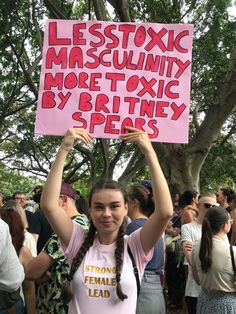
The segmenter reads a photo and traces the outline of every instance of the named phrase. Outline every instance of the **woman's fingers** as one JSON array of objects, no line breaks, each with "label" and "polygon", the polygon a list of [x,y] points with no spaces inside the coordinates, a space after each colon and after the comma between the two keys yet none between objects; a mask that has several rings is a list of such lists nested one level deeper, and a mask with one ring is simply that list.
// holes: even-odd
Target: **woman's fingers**
[{"label": "woman's fingers", "polygon": [[91,136],[87,131],[87,130],[80,128],[73,128],[73,131],[75,135],[76,140],[80,140],[87,144],[90,144],[91,142]]},{"label": "woman's fingers", "polygon": [[147,132],[131,127],[126,127],[127,133],[121,135],[122,140],[123,140],[127,143],[131,143],[133,142],[137,144],[142,152],[143,153],[145,154],[148,150],[149,151],[153,150],[153,148],[149,137],[147,133]]},{"label": "woman's fingers", "polygon": [[146,132],[132,127],[126,127],[125,129],[129,132],[122,134],[121,133],[121,137],[124,141],[128,142],[132,142],[143,138],[148,138],[148,136]]},{"label": "woman's fingers", "polygon": [[81,128],[72,128],[68,129],[65,135],[61,145],[62,145],[62,148],[68,151],[72,149],[77,143],[81,141],[82,142],[86,144],[90,144],[91,142],[91,137],[90,135],[85,129]]}]

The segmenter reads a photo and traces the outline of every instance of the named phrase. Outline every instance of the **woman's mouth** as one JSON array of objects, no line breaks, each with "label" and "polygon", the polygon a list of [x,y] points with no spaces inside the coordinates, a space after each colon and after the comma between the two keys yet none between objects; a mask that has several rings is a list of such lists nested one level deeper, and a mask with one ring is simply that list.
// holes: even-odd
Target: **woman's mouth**
[{"label": "woman's mouth", "polygon": [[102,221],[102,224],[106,226],[110,226],[112,224],[112,220],[104,220],[106,221]]}]

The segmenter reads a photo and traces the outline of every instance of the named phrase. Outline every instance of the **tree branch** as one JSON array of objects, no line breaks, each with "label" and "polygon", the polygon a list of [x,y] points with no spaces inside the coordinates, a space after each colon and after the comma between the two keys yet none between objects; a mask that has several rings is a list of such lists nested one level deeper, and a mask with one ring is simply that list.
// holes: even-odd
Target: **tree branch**
[{"label": "tree branch", "polygon": [[112,6],[115,10],[120,19],[121,22],[131,22],[130,15],[129,16],[128,1],[126,0],[108,0],[108,1]]},{"label": "tree branch", "polygon": [[113,172],[114,174],[114,169],[117,163],[120,159],[124,151],[127,146],[125,142],[123,140],[120,144],[116,154],[112,160],[110,162],[109,173],[109,177],[112,177]]},{"label": "tree branch", "polygon": [[102,155],[104,163],[104,169],[103,167],[102,177],[106,177],[108,176],[109,162],[109,144],[108,146],[109,140],[101,139],[99,140],[101,147],[102,151]]},{"label": "tree branch", "polygon": [[45,5],[45,6],[55,19],[67,19],[67,18],[53,3],[49,0],[45,0],[43,1]]},{"label": "tree branch", "polygon": [[106,11],[105,6],[103,0],[93,0],[93,2],[95,13],[97,20],[100,20],[105,21],[106,19]]}]

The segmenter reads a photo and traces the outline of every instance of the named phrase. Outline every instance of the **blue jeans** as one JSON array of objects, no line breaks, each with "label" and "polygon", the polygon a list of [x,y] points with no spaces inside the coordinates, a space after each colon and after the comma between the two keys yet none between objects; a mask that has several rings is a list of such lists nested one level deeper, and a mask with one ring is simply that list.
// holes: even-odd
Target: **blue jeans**
[{"label": "blue jeans", "polygon": [[[16,302],[15,307],[16,305],[16,314],[25,314],[25,309],[22,298],[21,298]],[[6,310],[2,310],[1,312],[0,310],[0,314],[8,314],[10,313]]]},{"label": "blue jeans", "polygon": [[137,305],[136,314],[165,314],[166,312],[165,303],[162,286],[160,280],[160,275],[155,273],[154,271],[145,271],[141,282],[141,286],[140,293],[138,298]]}]

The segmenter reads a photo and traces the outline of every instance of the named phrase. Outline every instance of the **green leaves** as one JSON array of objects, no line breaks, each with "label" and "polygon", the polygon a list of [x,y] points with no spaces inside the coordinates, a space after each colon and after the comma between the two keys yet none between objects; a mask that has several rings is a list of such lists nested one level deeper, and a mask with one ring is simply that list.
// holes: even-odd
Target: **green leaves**
[{"label": "green leaves", "polygon": [[[236,180],[232,162],[235,161],[235,146],[236,114],[229,99],[236,99],[232,91],[235,90],[235,77],[230,69],[236,67],[235,63],[230,65],[230,54],[236,43],[236,18],[229,18],[228,11],[231,1],[227,0],[128,0],[129,12],[122,12],[122,5],[117,9],[117,1],[104,1],[105,8],[108,3],[116,8],[114,20],[119,21],[119,18],[130,16],[131,21],[169,23],[193,23],[195,27],[193,52],[190,130],[190,143],[185,145],[160,144],[156,145],[158,154],[171,188],[179,191],[192,186],[198,186],[198,174],[203,163],[200,182],[203,189]],[[39,81],[44,19],[49,18],[88,19],[88,1],[30,0],[3,0],[0,4],[0,70],[0,137],[2,184],[13,184],[5,189],[8,191],[29,186],[25,175],[43,179],[46,177],[61,138],[34,136],[34,125]],[[112,177],[114,173],[122,175],[121,180],[138,182],[149,176],[145,164],[133,145],[126,145],[119,141],[108,141],[95,141],[90,151],[80,146],[71,154],[65,167],[64,177],[67,181],[83,187],[85,192],[90,184],[100,177]],[[93,19],[97,18],[96,13],[109,19],[114,15],[112,11],[101,12],[104,8],[99,1],[91,1],[90,13]],[[219,133],[224,124],[227,129],[228,137],[222,149],[220,140],[214,141],[215,135]],[[17,178],[23,175],[22,182]],[[209,156],[204,163],[209,150]],[[184,152],[180,155],[176,152]]]}]

